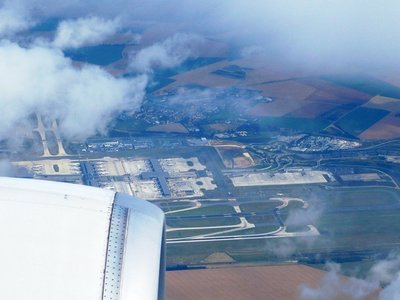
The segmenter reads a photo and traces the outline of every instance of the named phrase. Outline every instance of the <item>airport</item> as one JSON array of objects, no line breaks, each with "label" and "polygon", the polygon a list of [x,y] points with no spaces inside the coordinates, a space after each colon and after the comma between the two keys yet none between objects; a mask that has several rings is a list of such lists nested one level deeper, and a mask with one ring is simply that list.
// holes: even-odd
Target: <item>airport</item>
[{"label": "airport", "polygon": [[[0,0],[0,75],[2,115],[0,129],[0,174],[17,178],[0,178],[3,247],[2,276],[6,299],[133,299],[164,299],[164,270],[166,270],[166,297],[173,300],[244,299],[276,300],[389,299],[381,297],[400,276],[400,72],[398,66],[398,7],[365,3],[311,5],[262,1],[231,1],[216,4],[211,1],[99,1],[94,7],[90,1],[54,2],[21,0],[17,2]],[[390,280],[376,275],[376,270],[390,268]],[[354,298],[354,290],[366,292]]]}]

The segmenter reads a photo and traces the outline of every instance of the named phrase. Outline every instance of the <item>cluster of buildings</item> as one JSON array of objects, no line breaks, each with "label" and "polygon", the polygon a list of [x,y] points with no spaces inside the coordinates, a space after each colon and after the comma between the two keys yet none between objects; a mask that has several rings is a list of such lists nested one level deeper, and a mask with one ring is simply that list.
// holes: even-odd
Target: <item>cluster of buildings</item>
[{"label": "cluster of buildings", "polygon": [[330,137],[324,136],[306,136],[301,138],[294,142],[290,148],[290,150],[294,151],[307,152],[319,152],[340,150],[344,150],[356,148],[362,145],[359,141],[353,141]]},{"label": "cluster of buildings", "polygon": [[28,161],[14,162],[19,167],[25,168],[32,177],[37,178],[44,178],[48,180],[53,180],[79,183],[92,186],[105,188],[133,195],[145,199],[153,200],[160,199],[200,197],[204,195],[204,191],[216,189],[217,187],[213,180],[213,175],[204,165],[200,163],[197,157],[186,158],[146,159],[138,160],[122,158],[114,158],[106,157],[101,159],[73,160],[64,159],[56,160],[50,160]]}]

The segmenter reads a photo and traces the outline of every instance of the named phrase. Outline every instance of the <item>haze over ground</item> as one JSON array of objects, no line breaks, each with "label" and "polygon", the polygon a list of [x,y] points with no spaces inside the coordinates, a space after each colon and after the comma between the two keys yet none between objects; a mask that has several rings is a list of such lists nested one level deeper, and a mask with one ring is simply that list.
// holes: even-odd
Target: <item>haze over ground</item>
[{"label": "haze over ground", "polygon": [[[61,120],[62,131],[65,136],[84,138],[94,134],[97,130],[103,133],[113,116],[125,110],[135,111],[140,105],[147,79],[143,77],[126,80],[120,78],[116,79],[96,67],[84,66],[78,70],[63,54],[60,49],[98,44],[114,34],[135,24],[153,24],[158,22],[174,25],[178,31],[186,33],[178,36],[166,35],[163,39],[131,56],[132,69],[147,73],[153,66],[175,66],[195,52],[195,47],[188,47],[189,43],[199,42],[201,37],[219,38],[240,48],[243,55],[261,53],[270,61],[280,60],[296,67],[318,70],[330,69],[351,72],[368,68],[381,68],[399,64],[400,36],[398,31],[400,6],[397,1],[385,1],[384,5],[376,1],[366,3],[362,1],[295,1],[252,1],[251,5],[244,1],[162,1],[84,1],[21,1],[2,1],[0,23],[1,49],[4,59],[0,68],[0,76],[3,90],[2,105],[8,108],[9,114],[2,121],[2,136],[20,120],[39,108]],[[26,31],[48,18],[62,18],[53,37],[30,40]],[[74,128],[79,123],[87,126],[84,134],[80,127]],[[61,87],[71,87],[67,93]],[[100,86],[104,89],[102,93],[97,93]],[[25,84],[25,89],[14,88]],[[91,99],[97,98],[95,105]]]},{"label": "haze over ground", "polygon": [[[351,1],[251,1],[203,1],[163,0],[139,1],[26,1],[2,1],[0,11],[0,106],[5,113],[0,120],[0,139],[15,138],[15,128],[25,121],[29,115],[38,111],[44,115],[60,121],[60,129],[64,137],[82,140],[99,132],[104,133],[112,119],[122,112],[132,113],[139,108],[145,94],[145,89],[152,76],[152,69],[159,66],[170,67],[177,66],[190,56],[196,55],[196,46],[201,47],[203,39],[218,39],[235,46],[243,56],[259,54],[269,61],[277,61],[293,67],[315,72],[325,71],[340,72],[378,71],[397,68],[400,64],[399,1],[389,0],[384,2],[355,0]],[[82,64],[77,67],[61,50],[99,44],[120,32],[130,35],[134,43],[143,43],[141,51],[133,52],[129,57],[129,65],[138,75],[132,78],[115,77],[100,67]],[[167,28],[173,28],[154,42],[140,41],[140,33],[129,30],[134,27],[142,28],[155,23],[163,24]],[[39,23],[52,18],[62,19],[53,35],[31,38],[29,30]],[[385,277],[384,282],[392,282],[382,293],[381,299],[397,299],[400,284],[399,275],[392,270],[389,277]],[[321,289],[316,291],[304,290],[307,295],[324,295],[328,300],[335,296],[335,290],[327,294],[323,281]],[[386,266],[391,269],[399,263],[397,258],[391,258]],[[383,277],[375,276],[371,281],[373,286],[378,286]],[[333,283],[337,271],[334,267],[327,280]],[[360,292],[365,286],[347,288],[350,294],[354,291]]]}]

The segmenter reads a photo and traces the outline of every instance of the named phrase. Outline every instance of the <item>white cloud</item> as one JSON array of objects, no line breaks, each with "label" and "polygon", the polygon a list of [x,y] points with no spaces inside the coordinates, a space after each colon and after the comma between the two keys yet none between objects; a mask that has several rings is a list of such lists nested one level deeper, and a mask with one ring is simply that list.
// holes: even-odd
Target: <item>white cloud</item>
[{"label": "white cloud", "polygon": [[[323,207],[319,205],[317,199],[314,199],[314,197],[310,197],[308,200],[309,205],[307,209],[301,208],[290,209],[287,217],[284,221],[285,226],[292,227],[304,227],[310,225],[316,225],[320,218],[323,212]],[[301,247],[310,247],[317,241],[318,237],[309,237],[298,237],[295,239],[291,238],[287,239],[278,239],[271,250],[275,255],[282,257],[287,257],[294,254],[301,244]]]},{"label": "white cloud", "polygon": [[[367,2],[360,0],[349,1],[343,0],[331,1],[283,0],[279,1],[265,0],[253,0],[250,6],[246,0],[219,1],[171,0],[170,1],[152,0],[79,1],[41,0],[15,0],[6,2],[14,12],[17,2],[20,7],[25,7],[26,17],[73,17],[77,18],[90,14],[96,15],[106,19],[118,18],[123,25],[132,24],[139,21],[146,21],[148,25],[159,22],[179,24],[186,31],[209,35],[219,38],[226,38],[234,44],[247,48],[253,46],[264,48],[272,59],[285,58],[297,65],[321,67],[325,66],[349,68],[353,65],[377,65],[399,63],[400,37],[397,29],[400,25],[400,2],[396,0],[388,0],[383,3],[376,1]],[[152,47],[153,55],[159,56],[162,62],[166,53]],[[25,22],[28,18],[15,18],[14,29]],[[6,14],[5,20],[13,14]]]},{"label": "white cloud", "polygon": [[311,202],[311,204],[308,209],[294,209],[290,210],[287,218],[285,221],[285,225],[288,226],[301,226],[312,225],[316,223],[320,218],[323,211],[322,207],[317,205],[313,202]]},{"label": "white cloud", "polygon": [[133,79],[117,79],[96,66],[85,66],[80,69],[73,67],[70,60],[64,57],[61,51],[43,47],[23,48],[14,43],[3,41],[0,45],[0,87],[1,92],[0,107],[3,112],[0,122],[0,138],[6,138],[13,135],[13,128],[33,112],[40,111],[43,115],[60,119],[60,127],[63,135],[69,138],[76,138],[83,139],[96,133],[105,131],[108,124],[115,115],[123,111],[135,111],[139,106],[144,95],[144,91],[147,81],[145,76],[138,77]]},{"label": "white cloud", "polygon": [[393,254],[384,260],[379,261],[372,266],[370,270],[368,275],[368,279],[371,281],[376,281],[380,282],[385,285],[393,281],[393,280],[396,276],[396,274],[400,269],[400,256],[398,255],[393,255]]},{"label": "white cloud", "polygon": [[16,5],[14,6],[7,3],[0,8],[0,37],[5,37],[11,36],[16,33],[26,29],[31,26],[32,22],[27,14],[25,10]]},{"label": "white cloud", "polygon": [[386,287],[380,294],[379,296],[379,300],[395,300],[400,299],[400,274],[398,274],[391,284]]},{"label": "white cloud", "polygon": [[155,68],[172,68],[179,65],[192,55],[196,55],[196,49],[204,40],[198,35],[182,33],[178,33],[163,41],[142,49],[136,53],[131,55],[130,67],[134,70],[142,72],[150,72]]},{"label": "white cloud", "polygon": [[348,1],[344,0],[328,1],[311,1],[304,0],[294,1],[286,0],[276,1],[260,0],[246,6],[243,0],[234,0],[228,4],[229,8],[223,17],[222,28],[229,28],[235,32],[235,40],[243,44],[254,43],[263,47],[270,54],[282,58],[288,58],[294,64],[300,64],[304,66],[315,66],[320,68],[324,66],[346,68],[362,65],[380,65],[388,63],[399,63],[400,37],[396,29],[400,27],[400,21],[398,17],[400,10],[400,2],[395,0],[388,0],[383,3],[378,1],[371,1],[367,2],[360,0]]},{"label": "white cloud", "polygon": [[53,43],[54,46],[64,49],[67,48],[76,48],[84,46],[97,44],[102,42],[116,33],[120,25],[116,19],[110,20],[92,16],[93,17],[81,18],[74,20],[66,20],[59,23]]},{"label": "white cloud", "polygon": [[379,300],[395,300],[400,299],[400,255],[393,254],[384,260],[378,261],[373,265],[364,279],[350,278],[345,278],[340,275],[340,265],[336,264],[328,264],[329,271],[321,280],[318,287],[312,287],[305,285],[299,287],[300,295],[301,300],[317,300],[349,299],[362,299],[373,292],[377,293],[381,286],[388,285],[379,293]]},{"label": "white cloud", "polygon": [[209,105],[213,105],[212,101],[214,101],[217,94],[217,90],[214,90],[206,88],[205,89],[181,87],[176,90],[176,93],[168,98],[168,102],[171,104],[177,104],[187,106],[193,106],[202,104],[206,103]]},{"label": "white cloud", "polygon": [[304,285],[300,287],[300,300],[327,300],[344,299],[361,300],[372,293],[380,287],[376,282],[371,282],[354,278],[345,279],[339,275],[340,270],[340,266],[336,264],[328,264],[329,272],[322,278],[318,287],[314,288]]}]

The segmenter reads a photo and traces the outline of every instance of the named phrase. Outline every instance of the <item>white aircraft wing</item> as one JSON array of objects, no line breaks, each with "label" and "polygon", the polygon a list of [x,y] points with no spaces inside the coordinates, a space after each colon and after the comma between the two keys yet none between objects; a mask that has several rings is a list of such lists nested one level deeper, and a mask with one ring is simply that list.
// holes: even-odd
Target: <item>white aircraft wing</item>
[{"label": "white aircraft wing", "polygon": [[143,300],[163,299],[164,289],[164,216],[161,210],[146,201],[110,191],[86,186],[26,179],[0,178],[0,287],[1,299],[15,300],[68,300],[130,300],[134,299]]}]

